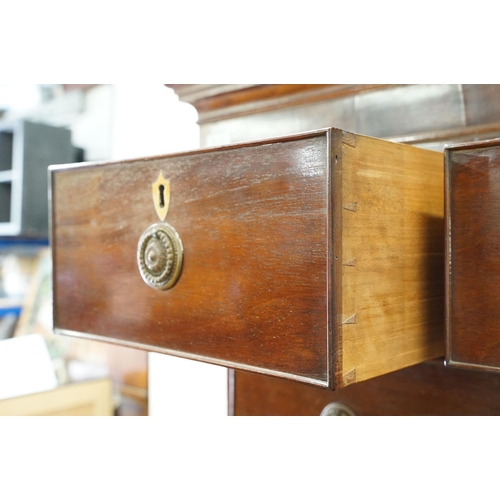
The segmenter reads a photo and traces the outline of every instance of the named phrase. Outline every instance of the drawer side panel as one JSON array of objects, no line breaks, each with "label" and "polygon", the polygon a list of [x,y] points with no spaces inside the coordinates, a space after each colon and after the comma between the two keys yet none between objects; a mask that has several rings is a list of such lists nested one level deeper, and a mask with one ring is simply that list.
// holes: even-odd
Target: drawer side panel
[{"label": "drawer side panel", "polygon": [[343,142],[343,209],[342,242],[343,264],[342,280],[343,298],[342,304],[343,374],[344,385],[365,380],[444,355],[444,251],[443,154],[361,136],[357,136],[356,142]]}]

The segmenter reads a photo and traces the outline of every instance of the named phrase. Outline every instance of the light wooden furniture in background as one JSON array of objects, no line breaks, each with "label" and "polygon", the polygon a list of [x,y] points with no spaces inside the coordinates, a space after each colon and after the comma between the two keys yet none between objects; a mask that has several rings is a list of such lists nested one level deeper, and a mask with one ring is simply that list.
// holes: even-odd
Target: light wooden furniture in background
[{"label": "light wooden furniture in background", "polygon": [[0,400],[0,416],[112,416],[114,412],[112,393],[112,381],[108,379],[92,381],[65,385],[51,391],[33,394],[5,400]]}]

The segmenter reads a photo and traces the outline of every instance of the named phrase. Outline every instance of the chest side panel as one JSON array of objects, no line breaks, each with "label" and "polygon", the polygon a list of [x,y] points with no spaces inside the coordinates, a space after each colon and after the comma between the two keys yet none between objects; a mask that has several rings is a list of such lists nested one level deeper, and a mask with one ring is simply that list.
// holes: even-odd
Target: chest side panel
[{"label": "chest side panel", "polygon": [[447,211],[450,240],[448,244],[448,335],[447,356],[450,362],[470,365],[478,365],[496,370],[500,369],[500,310],[498,306],[498,299],[500,287],[500,239],[499,235],[500,213],[500,146],[496,146],[452,151],[447,154],[447,176],[448,206]]}]

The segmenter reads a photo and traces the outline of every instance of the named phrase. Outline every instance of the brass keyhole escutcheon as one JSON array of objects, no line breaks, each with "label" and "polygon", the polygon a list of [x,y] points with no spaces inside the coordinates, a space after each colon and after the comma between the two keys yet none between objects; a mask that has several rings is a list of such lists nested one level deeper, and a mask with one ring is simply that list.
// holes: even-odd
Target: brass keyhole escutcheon
[{"label": "brass keyhole escutcheon", "polygon": [[170,200],[170,181],[164,178],[163,173],[164,172],[160,172],[158,178],[154,184],[151,185],[152,189],[153,203],[157,214],[160,220],[164,221],[168,212],[169,208]]},{"label": "brass keyhole escutcheon", "polygon": [[137,251],[137,258],[139,270],[142,278],[150,287],[160,290],[166,290],[175,285],[181,273],[183,258],[183,247],[182,242],[177,232],[173,227],[166,223],[156,223],[151,226],[144,232],[139,241]]}]

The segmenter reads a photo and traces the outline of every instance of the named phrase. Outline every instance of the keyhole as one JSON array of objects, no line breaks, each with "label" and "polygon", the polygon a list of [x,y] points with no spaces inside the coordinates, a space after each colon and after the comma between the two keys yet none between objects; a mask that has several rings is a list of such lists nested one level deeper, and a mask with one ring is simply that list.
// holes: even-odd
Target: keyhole
[{"label": "keyhole", "polygon": [[165,204],[164,195],[165,187],[164,185],[160,185],[159,187],[159,191],[160,199],[159,204],[160,208],[164,208]]}]

